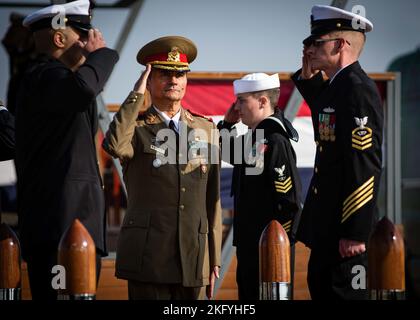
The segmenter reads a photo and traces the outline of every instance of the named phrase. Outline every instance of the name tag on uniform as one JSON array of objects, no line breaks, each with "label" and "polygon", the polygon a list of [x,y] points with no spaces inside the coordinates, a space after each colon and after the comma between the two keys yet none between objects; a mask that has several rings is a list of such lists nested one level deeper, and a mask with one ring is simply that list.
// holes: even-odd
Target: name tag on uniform
[{"label": "name tag on uniform", "polygon": [[154,150],[159,153],[163,155],[165,155],[165,150],[152,144],[151,146],[150,144],[150,148],[153,150]]}]

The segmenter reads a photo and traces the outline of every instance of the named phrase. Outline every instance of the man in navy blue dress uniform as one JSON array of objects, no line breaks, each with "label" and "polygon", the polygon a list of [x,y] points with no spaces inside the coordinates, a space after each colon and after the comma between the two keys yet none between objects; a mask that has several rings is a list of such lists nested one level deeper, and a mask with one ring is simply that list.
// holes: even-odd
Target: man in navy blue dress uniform
[{"label": "man in navy blue dress uniform", "polygon": [[[375,220],[376,202],[381,171],[383,119],[383,112],[379,95],[375,84],[362,69],[358,61],[366,39],[365,33],[371,31],[373,27],[372,23],[364,17],[338,8],[327,6],[314,6],[312,10],[311,27],[311,35],[304,40],[302,67],[293,77],[294,82],[311,109],[315,141],[317,146],[314,171],[297,234],[297,238],[311,248],[311,253],[308,268],[308,284],[312,299],[364,299],[368,297],[365,279],[357,270],[367,270],[367,241]],[[324,80],[323,74],[329,79]]]},{"label": "man in navy blue dress uniform", "polygon": [[61,236],[76,218],[82,222],[94,240],[97,250],[97,274],[100,269],[100,257],[106,254],[105,229],[105,210],[103,188],[96,155],[95,138],[98,127],[96,97],[102,90],[118,59],[117,52],[106,47],[101,32],[91,26],[90,0],[80,0],[59,6],[53,5],[34,12],[25,18],[22,24],[32,31],[37,51],[39,55],[35,63],[29,67],[22,81],[16,112],[16,161],[18,181],[18,208],[20,239],[23,257],[27,262],[30,285],[33,299],[55,299],[58,293],[51,287],[52,267],[57,264],[57,249]]}]

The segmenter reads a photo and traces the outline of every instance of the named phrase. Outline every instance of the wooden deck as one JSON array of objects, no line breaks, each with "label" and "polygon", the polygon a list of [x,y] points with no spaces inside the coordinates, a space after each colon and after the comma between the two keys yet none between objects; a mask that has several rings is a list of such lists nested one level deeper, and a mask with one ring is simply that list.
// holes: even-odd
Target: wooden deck
[{"label": "wooden deck", "polygon": [[[102,260],[102,266],[100,279],[96,298],[99,300],[128,300],[127,285],[127,281],[118,279],[114,276],[115,270],[115,260],[106,258]],[[310,298],[306,283],[306,268],[308,259],[309,249],[305,248],[303,244],[299,243],[296,246],[295,275],[295,281],[294,296],[295,300],[306,300]],[[236,281],[236,257],[234,257],[224,278],[222,284],[215,297],[216,300],[238,300],[238,295]],[[31,298],[27,273],[26,264],[22,263],[22,300],[30,300]]]}]

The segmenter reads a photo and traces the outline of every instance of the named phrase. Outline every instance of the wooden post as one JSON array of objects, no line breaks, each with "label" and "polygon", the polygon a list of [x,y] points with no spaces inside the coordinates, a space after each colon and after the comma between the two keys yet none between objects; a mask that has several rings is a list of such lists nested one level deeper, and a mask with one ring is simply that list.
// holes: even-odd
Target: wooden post
[{"label": "wooden post", "polygon": [[4,223],[1,223],[0,228],[0,300],[21,300],[21,268],[20,245],[17,236],[9,226]]},{"label": "wooden post", "polygon": [[368,285],[372,300],[397,300],[404,299],[405,291],[405,271],[404,248],[403,238],[398,230],[391,221],[384,217],[377,224],[374,231],[371,236],[368,243]]},{"label": "wooden post", "polygon": [[95,244],[88,231],[78,219],[75,219],[71,226],[63,235],[60,242],[58,252],[58,264],[64,266],[66,274],[66,284],[65,289],[59,291],[58,299],[67,300],[95,300],[96,296],[96,249]]},{"label": "wooden post", "polygon": [[290,261],[290,243],[287,234],[279,222],[273,219],[267,226],[262,233],[259,244],[260,284],[260,300],[291,300],[291,291],[290,286],[291,282]]}]

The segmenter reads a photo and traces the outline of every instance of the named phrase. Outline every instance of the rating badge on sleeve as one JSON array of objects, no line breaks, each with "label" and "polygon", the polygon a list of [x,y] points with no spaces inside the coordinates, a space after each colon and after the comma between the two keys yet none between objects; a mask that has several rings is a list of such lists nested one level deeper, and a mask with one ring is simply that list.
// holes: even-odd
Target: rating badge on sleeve
[{"label": "rating badge on sleeve", "polygon": [[358,127],[352,131],[352,147],[358,150],[362,151],[371,147],[372,145],[372,129],[366,126],[368,121],[368,117],[366,115],[365,117],[357,118],[359,117],[354,117],[356,124]]}]

